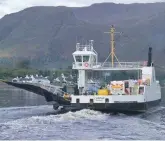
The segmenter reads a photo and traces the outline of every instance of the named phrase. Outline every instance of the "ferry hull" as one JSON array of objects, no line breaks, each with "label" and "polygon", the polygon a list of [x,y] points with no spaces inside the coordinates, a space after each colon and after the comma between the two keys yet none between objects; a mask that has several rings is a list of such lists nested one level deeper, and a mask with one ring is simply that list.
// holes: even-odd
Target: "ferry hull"
[{"label": "ferry hull", "polygon": [[143,113],[152,108],[160,105],[161,99],[153,101],[150,102],[140,103],[103,103],[105,104],[101,103],[93,103],[92,105],[85,103],[76,103],[72,104],[73,111],[85,109],[89,109],[103,112],[110,113],[127,113],[125,114],[130,113]]}]

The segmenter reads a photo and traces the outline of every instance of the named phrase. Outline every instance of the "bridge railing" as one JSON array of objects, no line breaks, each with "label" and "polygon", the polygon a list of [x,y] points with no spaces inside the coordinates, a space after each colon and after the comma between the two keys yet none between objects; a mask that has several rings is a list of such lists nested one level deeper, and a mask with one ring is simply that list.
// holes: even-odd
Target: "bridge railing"
[{"label": "bridge railing", "polygon": [[97,63],[96,65],[101,67],[104,68],[140,68],[146,66],[147,66],[147,62],[114,62],[113,67],[111,62],[107,62],[105,63]]},{"label": "bridge railing", "polygon": [[60,87],[52,85],[43,85],[39,86],[43,88],[44,89],[45,89],[50,92],[54,94],[55,95],[59,94],[57,95],[62,97],[65,95],[63,94],[72,95],[66,92],[62,91],[62,88],[61,90],[62,87]]},{"label": "bridge railing", "polygon": [[122,69],[128,69],[126,68],[130,69],[133,68],[131,69],[141,68],[147,66],[147,62],[146,61],[142,62],[114,62],[113,67],[111,62],[104,62],[106,63],[100,62],[88,64],[88,66],[86,66],[86,62],[76,62],[75,64],[75,61],[72,65],[74,70],[75,69],[115,69],[113,68],[119,69],[117,68]]}]

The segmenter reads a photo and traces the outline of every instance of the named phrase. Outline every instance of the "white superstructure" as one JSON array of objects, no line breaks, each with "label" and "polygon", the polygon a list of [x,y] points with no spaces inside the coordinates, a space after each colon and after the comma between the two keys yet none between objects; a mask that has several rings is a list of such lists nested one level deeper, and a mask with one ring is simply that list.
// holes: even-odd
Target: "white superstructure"
[{"label": "white superstructure", "polygon": [[[75,98],[80,98],[80,103],[83,102],[87,102],[92,97],[101,97],[99,96],[91,96],[91,95],[88,97],[82,93],[86,88],[86,84],[89,82],[88,73],[93,71],[94,72],[105,71],[110,73],[112,71],[138,71],[139,73],[139,79],[133,80],[113,81],[109,82],[109,86],[108,88],[111,92],[111,94],[107,96],[104,96],[104,98],[108,98],[110,102],[121,101],[131,101],[144,102],[156,100],[161,98],[161,95],[159,81],[156,80],[155,73],[155,68],[152,66],[147,67],[146,61],[142,62],[122,62],[118,63],[118,62],[114,63],[114,67],[112,68],[110,63],[100,63],[96,61],[97,59],[97,54],[95,50],[93,49],[93,45],[91,44],[82,46],[78,44],[78,48],[73,54],[74,59],[75,61],[73,64],[73,69],[77,69],[78,71],[78,87],[80,90],[80,94],[82,95],[72,97],[72,103],[76,102]],[[126,88],[125,85],[127,82],[130,87]],[[129,91],[132,90],[132,92]]]},{"label": "white superstructure", "polygon": [[[77,42],[76,50],[73,54],[74,61],[73,65],[73,69],[78,70],[78,78],[77,82],[79,91],[79,94],[75,95],[71,95],[71,103],[74,104],[96,104],[98,103],[103,104],[107,103],[111,104],[118,103],[150,103],[161,100],[161,93],[160,88],[159,81],[156,80],[155,69],[152,63],[149,66],[147,61],[139,62],[113,62],[113,64],[110,62],[98,62],[98,53],[94,49],[92,40],[88,45],[81,45]],[[123,74],[121,77],[122,72],[127,74]]]}]

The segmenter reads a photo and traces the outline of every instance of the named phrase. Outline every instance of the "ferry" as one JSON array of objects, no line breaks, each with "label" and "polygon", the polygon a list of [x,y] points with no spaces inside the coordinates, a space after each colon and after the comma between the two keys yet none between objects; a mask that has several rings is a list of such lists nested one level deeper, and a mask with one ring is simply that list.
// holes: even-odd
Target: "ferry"
[{"label": "ferry", "polygon": [[[72,54],[74,60],[72,68],[78,71],[77,85],[77,91],[73,94],[68,95],[67,93],[63,98],[70,99],[70,104],[73,109],[81,110],[82,109],[90,109],[105,112],[119,112],[123,113],[134,112],[145,112],[151,108],[159,105],[161,101],[161,88],[158,80],[156,80],[156,77],[154,65],[152,61],[152,49],[150,46],[148,53],[148,61],[134,62],[120,62],[116,56],[114,51],[115,45],[114,37],[115,29],[113,25],[110,30],[111,38],[111,51],[107,59],[103,62],[98,62],[98,54],[95,50],[93,44],[93,40],[90,41],[88,45],[82,45],[79,43],[76,44],[76,51]],[[111,57],[110,61],[106,60]]]},{"label": "ferry", "polygon": [[[72,69],[77,70],[78,74],[76,74],[77,78],[77,82],[74,82],[71,87],[75,90],[68,90],[68,84],[63,80],[62,87],[59,87],[52,84],[47,80],[42,81],[37,79],[26,77],[26,80],[15,78],[12,82],[8,81],[1,81],[9,85],[29,91],[45,97],[47,102],[54,102],[53,107],[55,110],[64,113],[70,111],[76,111],[84,109],[89,109],[103,112],[114,113],[143,113],[150,109],[154,108],[160,105],[161,101],[161,88],[158,80],[156,80],[156,74],[154,65],[152,61],[152,48],[150,47],[148,51],[148,61],[130,62],[120,62],[115,53],[115,38],[114,34],[117,33],[113,25],[110,30],[111,40],[111,46],[110,44],[111,51],[107,58],[104,62],[99,62],[98,54],[94,48],[93,41],[92,39],[88,44],[82,45],[79,43],[76,44],[76,50],[72,53],[74,61],[72,65]],[[61,78],[65,78],[63,74]],[[56,81],[60,81],[57,78]]]}]

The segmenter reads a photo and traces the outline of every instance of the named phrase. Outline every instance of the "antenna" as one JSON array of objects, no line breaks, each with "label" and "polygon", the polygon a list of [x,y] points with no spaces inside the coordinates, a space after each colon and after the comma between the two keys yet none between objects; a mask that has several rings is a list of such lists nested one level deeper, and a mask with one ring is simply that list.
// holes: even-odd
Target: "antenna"
[{"label": "antenna", "polygon": [[115,32],[115,29],[113,25],[112,25],[110,29],[110,32],[103,32],[106,33],[110,34],[110,42],[111,40],[110,46],[111,52],[105,61],[105,63],[110,56],[111,56],[111,58],[112,68],[114,65],[114,56],[119,63],[121,65],[116,55],[115,54],[115,39],[114,34],[117,33],[122,33],[120,32]]},{"label": "antenna", "polygon": [[90,47],[93,51],[93,42],[95,41],[91,40],[90,41]]}]

